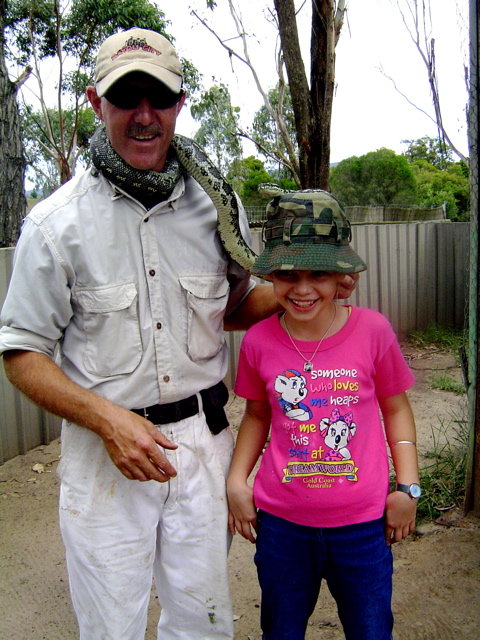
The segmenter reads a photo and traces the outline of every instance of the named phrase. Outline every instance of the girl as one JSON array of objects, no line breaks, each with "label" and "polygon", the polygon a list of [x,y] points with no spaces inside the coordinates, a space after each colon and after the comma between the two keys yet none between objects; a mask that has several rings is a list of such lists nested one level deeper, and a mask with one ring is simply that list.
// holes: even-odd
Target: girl
[{"label": "girl", "polygon": [[[414,528],[417,501],[420,495],[414,418],[405,392],[414,382],[388,320],[375,311],[336,304],[337,283],[343,274],[364,271],[367,266],[349,245],[351,230],[340,203],[327,192],[295,192],[275,198],[267,207],[266,247],[251,271],[271,280],[283,312],[257,324],[248,331],[242,343],[235,392],[247,400],[227,485],[230,510],[229,527],[256,544],[255,561],[262,593],[261,623],[264,640],[303,640],[308,621],[314,609],[323,577],[335,599],[346,640],[390,640],[393,628],[391,543],[407,536]],[[396,489],[389,494],[389,469],[385,435],[391,451],[397,482]],[[270,442],[265,451],[252,490],[247,482],[270,434]]]}]

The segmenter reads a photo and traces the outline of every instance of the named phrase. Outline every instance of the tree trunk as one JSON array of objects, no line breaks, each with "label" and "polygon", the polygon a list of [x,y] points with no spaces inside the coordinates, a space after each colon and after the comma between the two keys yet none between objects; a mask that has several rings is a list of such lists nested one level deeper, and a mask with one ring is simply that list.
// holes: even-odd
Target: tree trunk
[{"label": "tree trunk", "polygon": [[24,189],[25,164],[21,134],[19,112],[16,97],[17,89],[15,84],[9,79],[5,62],[4,31],[6,0],[0,0],[0,168],[0,247],[14,246],[18,238],[22,221],[26,211],[26,201]]},{"label": "tree trunk", "polygon": [[[300,176],[302,188],[319,188],[328,190],[330,169],[330,132],[335,74],[335,48],[342,22],[335,23],[335,0],[312,0],[311,63],[310,87],[309,87],[301,55],[297,26],[294,0],[275,0],[275,8],[277,12],[281,44],[292,98],[299,152]],[[343,16],[344,3],[340,3],[340,15]]]},{"label": "tree trunk", "polygon": [[309,157],[312,151],[310,142],[312,115],[312,106],[310,92],[301,53],[295,11],[294,0],[274,0],[277,14],[281,45],[287,74],[295,120],[295,125],[299,155],[299,167],[301,188],[313,188],[309,171]]},{"label": "tree trunk", "polygon": [[310,142],[312,151],[309,156],[308,169],[309,178],[315,188],[329,189],[330,165],[330,136],[335,74],[335,43],[336,39],[335,26],[335,4],[333,0],[312,0],[311,62],[311,75],[312,117]]}]

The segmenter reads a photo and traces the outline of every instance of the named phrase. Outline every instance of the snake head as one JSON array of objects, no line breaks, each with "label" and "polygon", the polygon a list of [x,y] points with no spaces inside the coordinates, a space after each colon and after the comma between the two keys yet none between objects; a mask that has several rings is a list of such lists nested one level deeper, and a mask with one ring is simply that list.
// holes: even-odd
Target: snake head
[{"label": "snake head", "polygon": [[270,199],[285,193],[285,190],[278,185],[274,183],[260,183],[257,188],[259,193],[262,197]]}]

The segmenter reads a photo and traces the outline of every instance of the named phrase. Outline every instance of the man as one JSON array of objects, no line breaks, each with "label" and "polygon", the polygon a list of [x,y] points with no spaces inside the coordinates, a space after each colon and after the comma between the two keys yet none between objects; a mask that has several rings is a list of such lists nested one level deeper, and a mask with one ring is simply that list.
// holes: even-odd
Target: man
[{"label": "man", "polygon": [[35,208],[26,219],[17,248],[11,284],[2,313],[0,348],[9,380],[41,407],[63,417],[60,507],[60,524],[65,545],[72,598],[79,624],[81,640],[140,640],[144,635],[153,573],[162,609],[157,638],[193,640],[233,638],[233,625],[227,575],[228,544],[225,482],[234,438],[225,423],[223,379],[228,363],[222,328],[242,329],[277,310],[269,285],[256,287],[246,271],[227,256],[216,230],[216,212],[206,193],[181,167],[170,150],[176,119],[185,101],[180,63],[169,41],[153,31],[134,29],[108,37],[99,51],[94,85],[86,93],[107,134],[96,138],[93,153],[94,168],[76,177]]}]

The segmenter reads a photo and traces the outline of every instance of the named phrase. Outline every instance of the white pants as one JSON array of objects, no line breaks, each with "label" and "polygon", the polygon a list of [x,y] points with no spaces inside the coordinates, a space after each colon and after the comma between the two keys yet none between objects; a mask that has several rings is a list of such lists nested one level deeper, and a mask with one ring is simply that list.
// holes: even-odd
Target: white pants
[{"label": "white pants", "polygon": [[233,617],[228,583],[227,560],[230,537],[228,533],[225,477],[228,472],[233,448],[233,437],[229,428],[215,436],[211,435],[202,413],[192,418],[160,427],[163,433],[179,446],[177,450],[165,452],[177,471],[177,477],[163,484],[152,481],[143,483],[125,478],[112,463],[99,437],[88,430],[69,423],[64,424],[62,435],[62,458],[59,467],[61,482],[60,505],[60,526],[65,546],[72,598],[79,624],[81,640],[144,640],[153,573],[162,611],[158,628],[158,640],[224,640],[233,638]]}]

